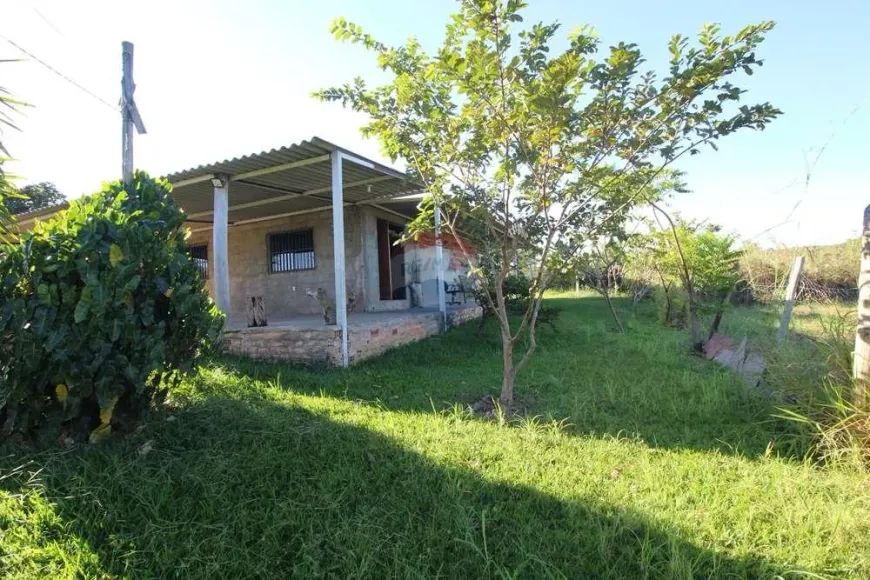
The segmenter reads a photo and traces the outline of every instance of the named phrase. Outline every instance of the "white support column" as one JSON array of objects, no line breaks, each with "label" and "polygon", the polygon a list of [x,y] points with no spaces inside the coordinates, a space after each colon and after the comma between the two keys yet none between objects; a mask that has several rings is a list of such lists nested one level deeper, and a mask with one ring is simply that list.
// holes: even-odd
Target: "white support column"
[{"label": "white support column", "polygon": [[335,150],[331,155],[331,176],[332,198],[333,232],[335,277],[335,297],[336,321],[341,331],[341,344],[342,366],[346,368],[349,364],[348,347],[347,305],[346,292],[344,208],[343,197],[342,164],[342,153]]},{"label": "white support column", "polygon": [[440,207],[436,199],[435,204],[434,224],[435,230],[435,263],[437,278],[437,293],[442,332],[445,331],[447,327],[446,304],[443,250]]},{"label": "white support column", "polygon": [[214,284],[215,298],[217,307],[225,313],[228,320],[231,315],[231,310],[228,255],[228,189],[229,179],[225,176],[220,176],[221,186],[214,187],[213,245],[214,265]]}]

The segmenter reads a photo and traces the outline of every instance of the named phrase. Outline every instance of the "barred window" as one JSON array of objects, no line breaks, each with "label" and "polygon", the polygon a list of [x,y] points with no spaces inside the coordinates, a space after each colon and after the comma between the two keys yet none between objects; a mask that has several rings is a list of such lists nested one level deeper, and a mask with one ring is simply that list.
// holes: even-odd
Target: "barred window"
[{"label": "barred window", "polygon": [[270,270],[273,273],[315,269],[315,259],[313,235],[313,229],[301,231],[269,234]]},{"label": "barred window", "polygon": [[209,275],[208,268],[208,245],[198,245],[188,247],[188,252],[197,268],[204,279],[208,279]]}]

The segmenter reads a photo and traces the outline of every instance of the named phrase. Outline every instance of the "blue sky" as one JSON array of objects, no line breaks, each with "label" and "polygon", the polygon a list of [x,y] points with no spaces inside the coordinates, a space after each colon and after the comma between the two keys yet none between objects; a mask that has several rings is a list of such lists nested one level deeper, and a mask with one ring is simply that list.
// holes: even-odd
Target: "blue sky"
[{"label": "blue sky", "polygon": [[[316,135],[377,158],[378,144],[359,137],[360,116],[309,98],[313,90],[361,76],[374,80],[380,77],[372,57],[359,48],[334,41],[327,31],[331,19],[343,14],[386,43],[398,43],[415,34],[426,48],[436,48],[454,4],[451,0],[334,0],[327,2],[264,0],[231,1],[167,0],[120,2],[112,0],[36,0],[3,7],[0,32],[113,104],[118,99],[121,40],[136,43],[136,97],[149,133],[136,139],[136,164],[157,174],[287,144]],[[809,1],[766,0],[721,2],[625,0],[621,3],[531,0],[526,22],[560,20],[566,33],[577,24],[593,24],[605,46],[621,41],[638,42],[652,68],[662,69],[667,57],[666,42],[672,33],[694,34],[704,22],[720,22],[727,33],[763,19],[777,20],[777,28],[760,49],[766,65],[745,83],[747,102],[770,101],[786,113],[767,130],[731,136],[722,142],[719,152],[707,151],[682,163],[692,193],[676,197],[670,205],[687,216],[716,222],[744,238],[768,245],[830,243],[858,234],[863,207],[870,203],[870,33],[870,2],[857,0]],[[53,181],[71,197],[98,188],[100,181],[117,177],[120,163],[120,126],[118,114],[31,60],[2,65],[2,84],[33,105],[21,120],[22,133],[5,133],[7,144],[19,161],[12,168],[27,181]],[[22,56],[16,49],[0,39],[0,59]],[[812,162],[824,146],[807,185],[805,158]]]}]

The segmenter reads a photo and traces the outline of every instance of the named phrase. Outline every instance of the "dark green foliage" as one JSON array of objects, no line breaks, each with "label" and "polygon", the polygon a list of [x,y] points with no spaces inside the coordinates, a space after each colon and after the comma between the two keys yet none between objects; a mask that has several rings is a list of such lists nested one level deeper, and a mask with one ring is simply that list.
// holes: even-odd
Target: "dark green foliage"
[{"label": "dark green foliage", "polygon": [[32,184],[19,188],[17,196],[8,198],[6,205],[9,211],[13,214],[19,214],[33,211],[58,204],[66,200],[65,196],[57,190],[56,186],[49,182],[43,182]]},{"label": "dark green foliage", "polygon": [[13,219],[12,215],[7,206],[8,203],[12,196],[16,194],[3,170],[3,161],[0,157],[0,244],[5,244],[11,242],[16,238],[15,229],[12,223]]},{"label": "dark green foliage", "polygon": [[130,195],[119,181],[106,185],[100,193],[74,201],[69,209],[22,237],[20,245],[7,247],[0,268],[0,422],[5,436],[17,431],[29,438],[38,432],[46,437],[91,435],[93,441],[140,418],[184,373],[192,371],[219,336],[223,319],[209,299],[197,270],[187,254],[182,229],[184,214],[171,198],[168,183],[137,171]]},{"label": "dark green foliage", "polygon": [[655,286],[652,291],[652,297],[656,306],[657,316],[661,323],[670,326],[678,328],[682,328],[686,326],[688,322],[687,317],[687,308],[688,302],[686,293],[684,289],[672,286],[667,290],[661,286]]}]

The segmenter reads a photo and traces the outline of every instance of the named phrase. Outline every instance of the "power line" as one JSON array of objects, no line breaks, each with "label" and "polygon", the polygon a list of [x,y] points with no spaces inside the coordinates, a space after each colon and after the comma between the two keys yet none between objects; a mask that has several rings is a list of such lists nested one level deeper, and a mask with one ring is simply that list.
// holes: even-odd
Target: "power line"
[{"label": "power line", "polygon": [[116,112],[120,109],[117,105],[113,105],[96,94],[42,60],[13,41],[2,35],[0,35],[1,38],[41,65],[98,101]]},{"label": "power line", "polygon": [[66,38],[64,34],[44,15],[34,6],[32,9],[39,17],[42,20],[59,35],[64,38]]}]

